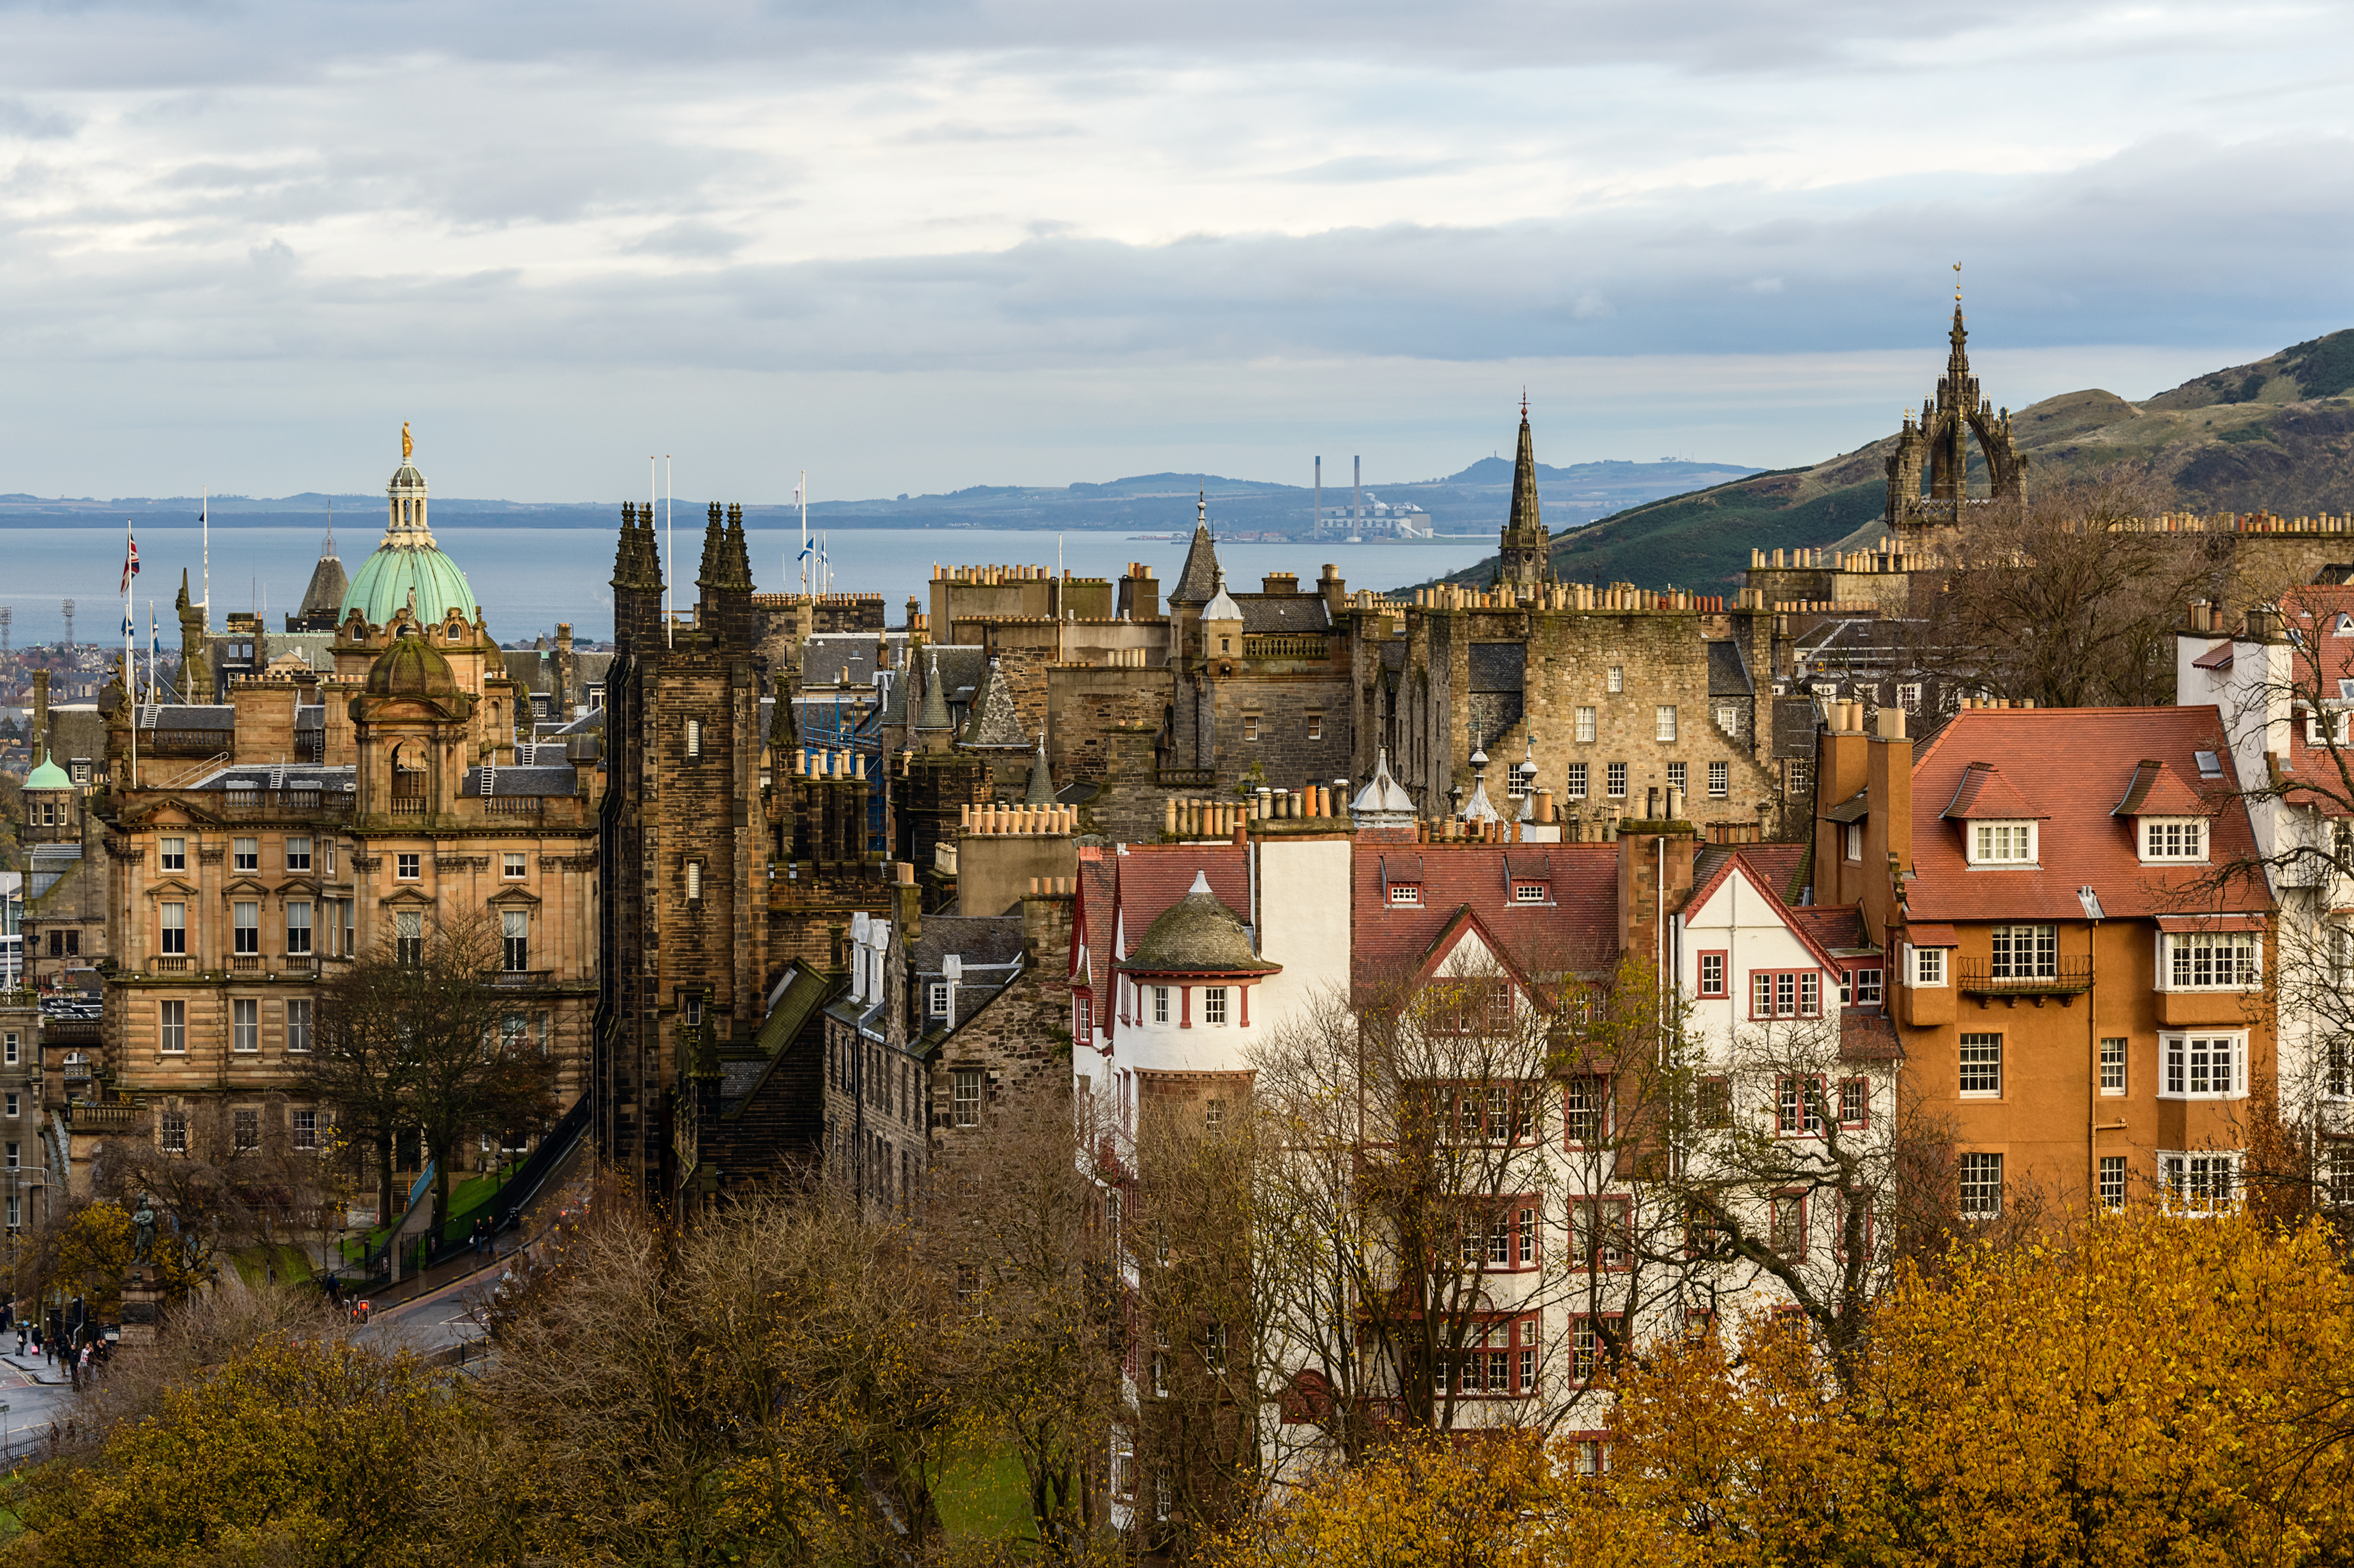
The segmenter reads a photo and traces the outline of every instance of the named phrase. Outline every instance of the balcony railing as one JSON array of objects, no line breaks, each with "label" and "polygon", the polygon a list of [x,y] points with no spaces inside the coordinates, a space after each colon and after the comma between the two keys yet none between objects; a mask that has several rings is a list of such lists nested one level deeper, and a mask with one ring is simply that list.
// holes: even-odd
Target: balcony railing
[{"label": "balcony railing", "polygon": [[429,812],[429,801],[424,796],[395,796],[391,798],[389,803],[389,812],[393,815],[423,815]]},{"label": "balcony railing", "polygon": [[64,1109],[69,1125],[76,1130],[95,1133],[129,1133],[137,1126],[140,1114],[139,1107],[125,1104],[109,1104],[98,1105],[69,1102]]},{"label": "balcony railing", "polygon": [[[2091,957],[2054,959],[2046,966],[2008,964],[2003,973],[1996,973],[1991,959],[1962,959],[1957,965],[1957,986],[1963,993],[1982,996],[2073,996],[2090,990],[2094,979]],[[2021,972],[2041,968],[2047,972]]]},{"label": "balcony railing", "polygon": [[1320,660],[1326,657],[1329,650],[1328,640],[1321,635],[1268,633],[1247,635],[1244,641],[1244,652],[1248,656],[1267,658],[1297,658]]},{"label": "balcony railing", "polygon": [[484,810],[491,814],[535,816],[544,813],[547,798],[534,796],[492,796],[483,799]]},{"label": "balcony railing", "polygon": [[154,956],[149,960],[151,972],[164,973],[177,973],[187,972],[191,966],[191,959],[185,955],[181,956]]},{"label": "balcony railing", "polygon": [[249,972],[259,971],[262,965],[262,959],[258,955],[233,955],[231,960],[231,969],[239,972]]}]

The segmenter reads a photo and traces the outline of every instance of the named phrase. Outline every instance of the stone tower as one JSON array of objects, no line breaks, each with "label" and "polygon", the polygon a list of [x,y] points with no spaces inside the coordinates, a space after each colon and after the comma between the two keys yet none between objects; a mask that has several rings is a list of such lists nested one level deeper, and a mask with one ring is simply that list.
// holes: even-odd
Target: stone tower
[{"label": "stone tower", "polygon": [[1550,556],[1549,536],[1541,518],[1532,435],[1524,397],[1519,431],[1512,492],[1507,521],[1502,528],[1494,587],[1545,586],[1555,581]]},{"label": "stone tower", "polygon": [[739,508],[710,507],[693,620],[665,626],[652,509],[625,504],[613,577],[617,654],[608,678],[605,735],[609,772],[600,827],[599,998],[593,1077],[594,1134],[600,1155],[624,1173],[643,1202],[670,1208],[693,1148],[682,1159],[679,1130],[694,1128],[696,1053],[751,1040],[760,1025],[769,971],[768,873],[772,834],[760,794],[761,705],[750,598],[753,586]]},{"label": "stone tower", "polygon": [[[1951,328],[1947,367],[1916,422],[1909,408],[1905,413],[1895,452],[1886,460],[1888,484],[1885,521],[1902,542],[1922,530],[1962,522],[1969,505],[1968,440],[1974,433],[1985,467],[1988,501],[2016,501],[2021,497],[2029,459],[2017,449],[2008,408],[1999,411],[1980,394],[1979,382],[1968,366],[1965,321],[1957,291]],[[1928,476],[1928,495],[1923,496],[1924,468]]]}]

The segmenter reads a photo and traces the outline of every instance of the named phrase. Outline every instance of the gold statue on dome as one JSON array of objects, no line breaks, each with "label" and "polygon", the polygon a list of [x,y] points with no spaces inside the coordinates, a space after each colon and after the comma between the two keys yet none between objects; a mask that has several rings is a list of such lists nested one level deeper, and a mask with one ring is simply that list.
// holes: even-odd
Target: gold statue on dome
[{"label": "gold statue on dome", "polygon": [[410,461],[413,451],[413,441],[409,430],[409,421],[403,420],[401,441],[402,460],[405,464]]}]

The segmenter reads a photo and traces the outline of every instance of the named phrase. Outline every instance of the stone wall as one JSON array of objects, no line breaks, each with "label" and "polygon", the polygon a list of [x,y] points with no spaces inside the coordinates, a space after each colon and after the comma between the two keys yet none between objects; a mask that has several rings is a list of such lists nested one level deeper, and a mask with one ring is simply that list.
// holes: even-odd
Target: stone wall
[{"label": "stone wall", "polygon": [[1074,898],[1066,894],[1026,895],[1022,901],[1025,969],[944,1041],[929,1066],[930,1138],[934,1159],[953,1158],[961,1130],[954,1126],[954,1085],[960,1069],[981,1072],[983,1113],[1038,1097],[1066,1099],[1070,1090],[1072,1028],[1069,964]]},{"label": "stone wall", "polygon": [[1167,668],[1089,666],[1066,663],[1052,666],[1045,672],[1046,708],[1050,714],[1049,757],[1053,776],[1058,785],[1106,778],[1113,766],[1113,732],[1140,730],[1157,736],[1169,719],[1172,703],[1172,679]]}]

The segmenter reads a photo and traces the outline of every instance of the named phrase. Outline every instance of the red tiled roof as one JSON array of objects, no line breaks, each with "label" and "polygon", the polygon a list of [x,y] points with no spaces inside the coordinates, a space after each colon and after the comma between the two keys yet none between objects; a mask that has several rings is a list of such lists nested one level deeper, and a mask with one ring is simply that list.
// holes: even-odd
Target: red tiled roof
[{"label": "red tiled roof", "polygon": [[1849,1009],[1842,1011],[1840,1057],[1843,1062],[1894,1061],[1903,1058],[1902,1046],[1893,1023],[1884,1014],[1872,1010]]},{"label": "red tiled roof", "polygon": [[2193,661],[2194,667],[2205,670],[2229,669],[2233,661],[2233,643],[2227,640]]},{"label": "red tiled roof", "polygon": [[1941,923],[1913,922],[1903,928],[1903,939],[1914,947],[1928,948],[1953,948],[1960,946],[1958,937],[1952,926]]},{"label": "red tiled roof", "polygon": [[1086,945],[1089,962],[1087,974],[1074,979],[1090,988],[1091,994],[1099,999],[1109,996],[1110,945],[1113,938],[1116,900],[1116,874],[1112,863],[1102,849],[1087,845],[1080,849],[1073,937],[1075,957],[1082,939]]},{"label": "red tiled roof", "polygon": [[2125,796],[2111,813],[2119,816],[2203,816],[2211,814],[2220,801],[2202,799],[2181,777],[2161,761],[2147,758],[2137,767]]},{"label": "red tiled roof", "polygon": [[[2219,865],[2254,857],[2253,836],[2243,804],[2228,799],[2211,821],[2210,865],[2143,866],[2136,853],[2133,823],[2112,816],[2142,758],[2156,758],[2184,776],[2196,776],[2195,752],[2225,748],[2221,715],[2211,705],[2162,708],[2052,709],[1964,709],[1925,745],[1914,762],[1913,833],[1915,877],[1906,885],[1908,922],[1951,922],[2010,918],[2082,920],[2085,916],[2076,890],[2092,885],[2109,917],[2141,917],[2200,909],[2260,910],[2270,907],[2260,879],[2218,894],[2195,887]],[[1966,772],[1980,762],[2011,780],[2041,808],[2038,868],[1971,870],[1966,863],[1963,828],[1946,820],[1939,804],[1956,799]]]},{"label": "red tiled roof", "polygon": [[1825,949],[1868,948],[1872,946],[1864,931],[1861,912],[1855,906],[1794,907],[1785,910],[1786,920],[1812,938],[1816,944]]},{"label": "red tiled roof", "polygon": [[1992,764],[1975,760],[1961,772],[1943,817],[1955,820],[2013,820],[2040,819],[2044,815]]},{"label": "red tiled roof", "polygon": [[[1617,846],[1609,843],[1542,845],[1553,866],[1550,905],[1515,904],[1506,876],[1506,857],[1531,858],[1534,846],[1357,843],[1352,853],[1353,979],[1358,985],[1373,985],[1418,967],[1461,912],[1468,908],[1516,969],[1533,976],[1606,970],[1617,962]],[[1386,902],[1384,868],[1389,883],[1418,882],[1423,895],[1418,906],[1394,906]]]},{"label": "red tiled roof", "polygon": [[[1129,846],[1115,858],[1119,922],[1131,950],[1161,914],[1185,896],[1197,872],[1205,875],[1216,898],[1247,925],[1251,919],[1246,850],[1230,842]],[[1103,939],[1108,944],[1113,935],[1108,930]]]}]

